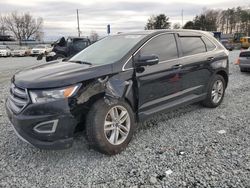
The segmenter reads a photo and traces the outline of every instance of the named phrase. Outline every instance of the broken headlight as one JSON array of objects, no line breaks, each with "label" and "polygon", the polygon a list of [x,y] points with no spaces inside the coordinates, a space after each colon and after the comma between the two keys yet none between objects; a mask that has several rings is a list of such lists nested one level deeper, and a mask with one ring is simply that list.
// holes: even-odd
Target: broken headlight
[{"label": "broken headlight", "polygon": [[80,87],[80,84],[77,84],[77,85],[65,87],[64,88],[60,88],[44,90],[30,90],[29,92],[31,99],[32,103],[43,103],[53,101],[60,99],[62,99],[70,97],[74,95]]}]

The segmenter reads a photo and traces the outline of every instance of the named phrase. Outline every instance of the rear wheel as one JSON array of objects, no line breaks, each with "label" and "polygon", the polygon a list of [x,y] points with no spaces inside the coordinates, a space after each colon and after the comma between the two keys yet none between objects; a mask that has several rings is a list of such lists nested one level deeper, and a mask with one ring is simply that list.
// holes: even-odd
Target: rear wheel
[{"label": "rear wheel", "polygon": [[210,83],[207,93],[207,95],[206,99],[201,103],[205,106],[210,108],[214,108],[220,105],[223,100],[224,97],[225,87],[226,86],[224,78],[220,75],[215,75],[211,82]]},{"label": "rear wheel", "polygon": [[135,128],[135,123],[134,114],[130,106],[126,102],[120,101],[118,103],[111,105],[106,104],[103,100],[99,100],[92,106],[87,116],[86,129],[87,138],[89,142],[90,146],[101,152],[105,154],[111,155],[119,153],[124,150],[130,141],[134,132]]}]

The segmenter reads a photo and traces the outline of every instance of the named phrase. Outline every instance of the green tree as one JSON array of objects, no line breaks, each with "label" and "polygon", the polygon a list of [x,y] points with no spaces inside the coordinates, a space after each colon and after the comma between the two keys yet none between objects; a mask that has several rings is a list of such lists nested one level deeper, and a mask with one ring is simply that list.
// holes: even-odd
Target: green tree
[{"label": "green tree", "polygon": [[154,25],[156,17],[153,15],[151,16],[149,17],[151,18],[149,18],[145,27],[145,30],[150,30],[154,29]]},{"label": "green tree", "polygon": [[164,14],[160,14],[156,16],[154,16],[154,15],[149,18],[147,23],[145,27],[146,30],[155,29],[169,29],[171,24],[169,21],[169,17],[168,17]]},{"label": "green tree", "polygon": [[186,29],[204,30],[207,31],[216,31],[217,29],[217,19],[219,12],[220,11],[209,9],[204,9],[201,15],[196,15],[193,21],[190,21],[185,24],[183,28]]},{"label": "green tree", "polygon": [[186,22],[186,23],[183,27],[183,29],[194,29],[194,22],[193,21],[190,21]]}]

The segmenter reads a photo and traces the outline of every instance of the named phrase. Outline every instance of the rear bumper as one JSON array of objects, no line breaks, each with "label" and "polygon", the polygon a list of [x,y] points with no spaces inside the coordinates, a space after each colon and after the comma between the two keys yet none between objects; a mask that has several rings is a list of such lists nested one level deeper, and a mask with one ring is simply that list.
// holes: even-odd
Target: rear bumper
[{"label": "rear bumper", "polygon": [[[39,105],[32,104],[26,107],[22,112],[18,114],[14,114],[8,105],[8,98],[6,104],[6,111],[9,118],[13,126],[15,132],[20,139],[38,148],[43,149],[63,149],[71,147],[73,142],[73,138],[74,132],[77,122],[75,118],[69,113],[56,112],[51,114],[47,113],[41,114],[35,114],[34,108],[39,109]],[[36,131],[35,127],[44,123],[47,125],[46,122],[56,122],[54,131],[46,132],[42,132]],[[43,104],[41,108],[47,109],[51,105],[51,109],[54,104]]]},{"label": "rear bumper", "polygon": [[240,69],[244,69],[246,71],[250,71],[250,63],[248,64],[239,64]]},{"label": "rear bumper", "polygon": [[239,64],[239,67],[242,68],[246,69],[250,69],[250,63],[248,64]]}]

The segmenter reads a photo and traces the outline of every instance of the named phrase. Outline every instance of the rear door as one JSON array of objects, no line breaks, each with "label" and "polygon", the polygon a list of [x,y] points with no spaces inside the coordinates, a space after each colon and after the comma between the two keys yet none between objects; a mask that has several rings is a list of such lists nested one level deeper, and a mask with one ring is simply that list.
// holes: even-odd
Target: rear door
[{"label": "rear door", "polygon": [[175,36],[174,34],[161,34],[150,39],[133,57],[134,61],[140,56],[153,55],[157,55],[159,58],[159,63],[155,65],[142,67],[136,69],[136,76],[138,87],[138,103],[139,113],[146,113],[145,111],[150,114],[149,111],[162,105],[164,105],[170,101],[175,100],[177,94],[180,90],[179,70],[178,65],[179,65],[178,52]]},{"label": "rear door", "polygon": [[210,76],[211,78],[211,73],[209,69],[209,65],[213,60],[214,62],[214,57],[212,56],[210,57],[207,53],[207,49],[201,35],[194,35],[185,33],[184,35],[180,34],[179,36],[178,34],[178,43],[180,47],[181,54],[180,63],[182,66],[182,68],[180,72],[181,82],[181,87],[183,91],[184,96],[194,95],[198,97],[200,96],[198,95],[203,95],[206,89],[206,86],[209,81]]}]

